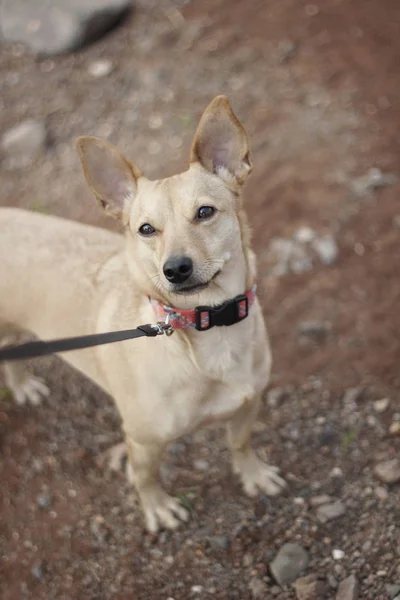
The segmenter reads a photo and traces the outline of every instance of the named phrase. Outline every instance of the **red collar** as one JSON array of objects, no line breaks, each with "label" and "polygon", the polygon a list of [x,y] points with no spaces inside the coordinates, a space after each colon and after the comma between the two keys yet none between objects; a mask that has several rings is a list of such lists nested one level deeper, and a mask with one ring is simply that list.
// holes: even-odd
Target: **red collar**
[{"label": "red collar", "polygon": [[244,319],[248,316],[249,311],[254,302],[256,294],[256,286],[255,284],[242,295],[240,295],[217,306],[199,306],[194,309],[178,309],[163,304],[157,300],[149,298],[158,320],[165,322],[169,316],[168,323],[175,329],[195,328],[201,331],[205,331],[215,326],[227,326],[232,325]]}]

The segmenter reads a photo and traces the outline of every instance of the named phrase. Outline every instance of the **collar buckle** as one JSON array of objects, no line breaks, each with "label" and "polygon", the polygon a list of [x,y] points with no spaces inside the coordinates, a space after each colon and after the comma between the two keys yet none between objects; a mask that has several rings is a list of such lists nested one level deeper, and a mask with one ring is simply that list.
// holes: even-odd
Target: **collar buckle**
[{"label": "collar buckle", "polygon": [[233,299],[226,302],[216,307],[200,306],[195,309],[196,317],[196,329],[200,331],[205,331],[215,326],[229,326],[238,323],[247,317],[249,313],[249,303],[247,295],[243,294],[237,296]]}]

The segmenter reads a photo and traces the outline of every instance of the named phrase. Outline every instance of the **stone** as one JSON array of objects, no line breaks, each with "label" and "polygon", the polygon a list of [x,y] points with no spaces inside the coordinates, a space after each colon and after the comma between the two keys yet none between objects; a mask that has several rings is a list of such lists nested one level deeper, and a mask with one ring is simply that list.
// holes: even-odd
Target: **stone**
[{"label": "stone", "polygon": [[337,549],[333,549],[332,554],[332,556],[334,560],[340,560],[344,558],[345,557],[345,553],[343,550],[339,549],[335,548]]},{"label": "stone", "polygon": [[277,583],[282,586],[293,583],[296,579],[307,567],[309,563],[308,553],[299,545],[295,543],[287,543],[282,546],[274,559],[270,564],[270,570]]},{"label": "stone", "polygon": [[361,197],[365,196],[376,189],[396,183],[397,177],[392,174],[384,174],[377,168],[371,168],[365,175],[353,181],[351,187],[356,196]]},{"label": "stone", "polygon": [[331,328],[331,324],[317,321],[304,321],[299,325],[298,330],[299,335],[306,337],[315,341],[320,342],[324,340]]},{"label": "stone", "polygon": [[28,119],[7,130],[3,135],[1,144],[3,152],[8,159],[9,167],[14,168],[25,168],[29,166],[43,153],[46,141],[46,128],[44,122],[33,119]]},{"label": "stone", "polygon": [[206,471],[210,468],[210,464],[207,460],[199,458],[194,460],[193,463],[194,468],[198,471]]},{"label": "stone", "polygon": [[297,600],[315,600],[324,596],[325,590],[325,586],[323,582],[317,579],[316,575],[312,574],[307,576],[297,579],[294,585]]},{"label": "stone", "polygon": [[51,500],[50,494],[47,492],[43,492],[37,496],[37,504],[42,508],[47,508],[50,506]]},{"label": "stone", "polygon": [[385,589],[388,595],[391,600],[398,596],[400,592],[400,584],[386,584],[385,587]]},{"label": "stone", "polygon": [[317,515],[320,522],[325,523],[329,521],[333,520],[345,514],[346,509],[343,503],[339,499],[337,501],[320,505],[317,509]]},{"label": "stone", "polygon": [[252,577],[249,583],[249,588],[251,593],[254,600],[264,600],[267,598],[267,594],[268,590],[267,586],[260,578],[256,577]]},{"label": "stone", "polygon": [[282,405],[285,400],[287,399],[290,394],[290,390],[287,388],[275,388],[268,391],[267,396],[267,403],[270,408],[277,408]]},{"label": "stone", "polygon": [[300,228],[296,231],[294,235],[294,239],[300,243],[305,244],[310,243],[316,238],[316,234],[314,230],[309,227],[305,226]]},{"label": "stone", "polygon": [[90,63],[88,67],[88,72],[92,77],[96,78],[100,78],[104,77],[108,75],[112,72],[113,68],[113,64],[111,60],[107,59],[100,59]]},{"label": "stone", "polygon": [[218,535],[210,537],[209,542],[212,548],[218,548],[228,550],[230,547],[230,543],[231,545],[230,539],[226,536],[220,535]]},{"label": "stone", "polygon": [[119,23],[129,12],[132,7],[132,0],[56,0],[3,0],[0,9],[0,28],[1,34],[6,41],[23,43],[35,53],[47,56],[71,52],[100,37]]},{"label": "stone", "polygon": [[390,398],[383,398],[378,400],[377,400],[373,403],[375,411],[380,414],[385,412],[389,406],[390,402]]},{"label": "stone", "polygon": [[357,402],[361,400],[364,393],[364,388],[360,387],[353,387],[355,388],[350,388],[345,391],[343,397],[343,403],[350,408],[354,407],[355,406]]},{"label": "stone", "polygon": [[389,428],[389,434],[393,436],[399,436],[400,434],[400,421],[396,421],[392,422]]},{"label": "stone", "polygon": [[331,503],[335,500],[332,497],[326,494],[321,494],[323,495],[315,496],[310,498],[310,505],[313,507],[318,507],[322,505]]},{"label": "stone", "polygon": [[200,594],[204,591],[204,587],[200,585],[193,585],[191,588],[191,592],[194,594]]},{"label": "stone", "polygon": [[336,600],[358,600],[358,582],[355,576],[351,575],[345,579],[340,582],[338,590],[336,597]]},{"label": "stone", "polygon": [[374,471],[377,477],[384,483],[388,484],[392,484],[397,483],[400,479],[400,458],[395,458],[390,460],[381,462],[375,465]]},{"label": "stone", "polygon": [[327,235],[325,236],[316,238],[312,243],[312,247],[318,256],[321,262],[326,265],[333,265],[336,261],[338,256],[339,250],[336,241],[332,235]]}]

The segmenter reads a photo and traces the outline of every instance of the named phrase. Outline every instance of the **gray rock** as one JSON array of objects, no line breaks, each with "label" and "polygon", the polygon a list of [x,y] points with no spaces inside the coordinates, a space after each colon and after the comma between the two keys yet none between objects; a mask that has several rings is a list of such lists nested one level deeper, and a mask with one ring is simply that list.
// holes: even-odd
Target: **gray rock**
[{"label": "gray rock", "polygon": [[355,388],[350,388],[345,391],[343,398],[343,403],[350,408],[354,408],[356,404],[356,402],[360,400],[362,397],[364,393],[364,388],[360,387],[353,387]]},{"label": "gray rock", "polygon": [[253,598],[256,600],[264,600],[267,596],[268,589],[265,583],[260,579],[254,576],[249,583],[249,588]]},{"label": "gray rock", "polygon": [[88,68],[88,72],[92,77],[96,78],[100,78],[104,77],[108,75],[112,72],[113,68],[113,64],[111,60],[107,59],[101,59],[93,61],[89,64]]},{"label": "gray rock", "polygon": [[52,55],[70,52],[98,38],[119,23],[131,8],[131,0],[3,0],[0,9],[0,26],[1,34],[7,42],[20,42],[26,44],[32,51],[41,55]]},{"label": "gray rock", "polygon": [[293,583],[300,574],[307,568],[309,561],[308,554],[300,545],[293,543],[287,543],[281,547],[278,553],[270,565],[270,570],[275,580],[281,585],[285,585]]},{"label": "gray rock", "polygon": [[45,569],[45,564],[43,561],[39,561],[33,566],[32,570],[32,574],[35,578],[36,579],[40,581],[43,577]]},{"label": "gray rock", "polygon": [[209,469],[210,465],[210,464],[207,460],[203,459],[199,458],[201,459],[196,459],[193,461],[193,465],[196,470],[201,471],[206,471]]},{"label": "gray rock", "polygon": [[336,597],[336,600],[358,600],[358,582],[355,576],[351,575],[344,580],[340,582],[338,590]]},{"label": "gray rock", "polygon": [[338,585],[336,578],[331,574],[328,574],[327,578],[328,584],[331,589],[337,589]]},{"label": "gray rock", "polygon": [[28,119],[7,130],[3,135],[1,144],[3,152],[7,159],[9,168],[25,168],[33,163],[40,155],[43,152],[46,140],[46,129],[45,124],[41,121],[32,119]]},{"label": "gray rock", "polygon": [[336,261],[338,256],[339,250],[336,241],[332,235],[327,235],[325,236],[316,238],[312,243],[312,247],[317,254],[321,262],[326,265],[333,265]]},{"label": "gray rock", "polygon": [[399,595],[400,591],[400,585],[398,584],[386,584],[385,587],[387,593],[390,599],[395,599],[396,596]]},{"label": "gray rock", "polygon": [[268,391],[267,396],[267,405],[271,408],[277,408],[282,405],[284,401],[288,398],[292,390],[291,388],[275,388]]},{"label": "gray rock", "polygon": [[336,502],[320,505],[317,509],[317,515],[319,520],[323,523],[330,521],[339,517],[345,514],[346,509],[343,503],[339,500],[335,501]]},{"label": "gray rock", "polygon": [[377,168],[371,168],[365,175],[353,181],[351,184],[352,191],[359,197],[365,196],[372,191],[379,188],[394,184],[397,180],[396,176],[392,174],[384,174]]},{"label": "gray rock", "polygon": [[37,496],[37,504],[42,508],[47,508],[50,506],[51,500],[50,494],[47,492],[43,492]]},{"label": "gray rock", "polygon": [[210,537],[209,542],[212,548],[221,548],[227,550],[230,548],[230,543],[231,545],[230,539],[226,536],[220,535],[218,535]]},{"label": "gray rock", "polygon": [[331,328],[331,324],[315,321],[304,321],[299,325],[298,330],[299,335],[312,339],[319,342],[324,340]]},{"label": "gray rock", "polygon": [[388,461],[381,462],[376,465],[374,470],[377,477],[384,483],[388,484],[392,484],[397,483],[400,479],[400,459],[396,458]]},{"label": "gray rock", "polygon": [[297,600],[315,600],[319,598],[322,598],[325,592],[325,586],[323,582],[317,579],[316,575],[313,574],[297,579],[294,585]]},{"label": "gray rock", "polygon": [[331,503],[335,500],[332,497],[326,494],[322,494],[324,495],[315,496],[310,498],[310,503],[312,507],[319,507],[322,505]]}]

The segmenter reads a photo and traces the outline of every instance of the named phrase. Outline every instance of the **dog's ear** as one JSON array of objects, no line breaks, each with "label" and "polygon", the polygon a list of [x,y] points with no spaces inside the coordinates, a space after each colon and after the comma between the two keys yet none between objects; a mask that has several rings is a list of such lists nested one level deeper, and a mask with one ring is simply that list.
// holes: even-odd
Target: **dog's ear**
[{"label": "dog's ear", "polygon": [[129,219],[130,206],[136,193],[136,179],[142,175],[138,168],[126,158],[119,150],[109,143],[96,137],[84,136],[77,139],[76,144],[81,160],[85,177],[89,186],[99,201],[106,213],[127,223]]},{"label": "dog's ear", "polygon": [[247,135],[242,125],[233,112],[227,97],[218,95],[211,103],[204,112],[197,129],[191,148],[191,162],[199,162],[209,171],[220,176],[228,185],[234,188],[241,185],[252,170],[252,166],[248,144]]}]

